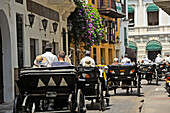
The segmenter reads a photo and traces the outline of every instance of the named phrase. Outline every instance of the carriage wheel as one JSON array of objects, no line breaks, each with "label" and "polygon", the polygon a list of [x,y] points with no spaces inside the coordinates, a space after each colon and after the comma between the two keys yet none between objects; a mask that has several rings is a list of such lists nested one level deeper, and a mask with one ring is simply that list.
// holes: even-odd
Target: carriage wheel
[{"label": "carriage wheel", "polygon": [[99,94],[100,98],[99,96],[100,100],[100,110],[104,111],[104,99],[103,94],[102,85],[100,81],[99,84]]},{"label": "carriage wheel", "polygon": [[156,85],[158,85],[158,78],[159,80],[158,76],[157,71],[156,74]]},{"label": "carriage wheel", "polygon": [[20,94],[19,93],[15,99],[14,104],[14,108],[13,106],[14,110],[13,108],[13,113],[22,113],[22,95]]},{"label": "carriage wheel", "polygon": [[137,94],[139,97],[140,93],[140,87],[141,83],[140,85],[141,80],[140,82],[141,79],[139,74],[137,77]]},{"label": "carriage wheel", "polygon": [[27,97],[29,98],[26,100],[26,103],[22,113],[33,113],[34,112],[33,109],[35,109],[35,105],[34,107],[35,103],[33,106],[33,103],[31,99],[32,98]]},{"label": "carriage wheel", "polygon": [[82,92],[81,89],[79,89],[77,95],[77,113],[86,113],[86,108],[85,101],[85,97]]}]

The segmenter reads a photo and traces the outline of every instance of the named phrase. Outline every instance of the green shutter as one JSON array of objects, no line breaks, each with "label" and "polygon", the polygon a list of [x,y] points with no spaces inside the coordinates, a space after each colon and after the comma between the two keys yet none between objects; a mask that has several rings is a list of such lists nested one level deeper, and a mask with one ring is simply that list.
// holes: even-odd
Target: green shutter
[{"label": "green shutter", "polygon": [[134,49],[132,50],[137,51],[137,45],[133,42],[129,41],[129,48]]},{"label": "green shutter", "polygon": [[128,6],[128,13],[134,13],[134,8],[132,6]]},{"label": "green shutter", "polygon": [[158,7],[154,4],[150,4],[147,8],[147,12],[150,12],[159,11],[159,7]]},{"label": "green shutter", "polygon": [[162,50],[162,46],[161,46],[160,42],[156,41],[151,41],[147,43],[146,48],[147,51],[151,51]]}]

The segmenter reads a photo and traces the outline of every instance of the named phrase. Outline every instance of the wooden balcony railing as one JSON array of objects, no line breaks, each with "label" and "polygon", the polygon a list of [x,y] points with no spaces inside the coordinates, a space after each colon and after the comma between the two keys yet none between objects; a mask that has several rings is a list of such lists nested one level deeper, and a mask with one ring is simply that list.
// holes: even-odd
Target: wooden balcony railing
[{"label": "wooden balcony railing", "polygon": [[[116,1],[117,0],[99,0],[98,3],[98,8],[99,12],[102,11],[104,11],[104,9],[112,11],[112,13],[117,13],[118,19],[120,15],[121,18],[122,17],[125,16],[126,12],[125,8],[126,9],[125,5],[126,7],[126,5]],[[122,16],[121,15],[122,13],[124,15]]]}]

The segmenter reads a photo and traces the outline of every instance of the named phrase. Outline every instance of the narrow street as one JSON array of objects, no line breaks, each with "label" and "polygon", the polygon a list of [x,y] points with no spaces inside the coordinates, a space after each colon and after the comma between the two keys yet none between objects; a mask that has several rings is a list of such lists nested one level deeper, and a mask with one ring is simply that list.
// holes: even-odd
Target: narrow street
[{"label": "narrow street", "polygon": [[[142,84],[141,95],[140,97],[136,96],[136,89],[133,89],[133,92],[129,92],[128,96],[126,93],[126,90],[118,89],[117,93],[115,96],[113,92],[114,91],[110,91],[111,96],[110,99],[110,105],[105,107],[105,111],[99,111],[99,104],[97,104],[91,105],[91,103],[90,101],[86,101],[87,107],[87,113],[169,113],[170,109],[169,105],[170,101],[170,97],[168,97],[168,94],[164,88],[164,81],[159,81],[159,85],[158,86],[154,84],[156,82],[154,81],[152,82],[153,84],[148,86],[146,80],[142,80]],[[5,104],[0,106],[0,113],[12,113],[12,105],[7,105]],[[49,113],[51,112],[42,112],[45,113]],[[55,113],[54,111],[51,113]],[[63,113],[67,113],[69,112],[65,112]],[[59,113],[61,112],[56,112]]]}]

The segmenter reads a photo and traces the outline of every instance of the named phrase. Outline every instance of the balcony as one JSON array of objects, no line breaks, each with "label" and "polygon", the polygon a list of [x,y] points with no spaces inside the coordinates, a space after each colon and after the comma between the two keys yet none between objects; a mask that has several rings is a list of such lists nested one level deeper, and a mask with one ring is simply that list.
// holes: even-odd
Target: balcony
[{"label": "balcony", "polygon": [[118,2],[115,0],[100,0],[98,3],[98,10],[100,14],[114,18],[122,18],[126,16],[125,13],[126,15],[126,9],[125,11],[126,7],[125,9],[125,4],[123,4],[119,2]]},{"label": "balcony", "polygon": [[157,34],[169,34],[170,30],[170,26],[166,25],[168,26],[154,26],[140,27],[130,27],[128,28],[129,34],[130,35],[143,35],[154,34],[152,35]]}]

